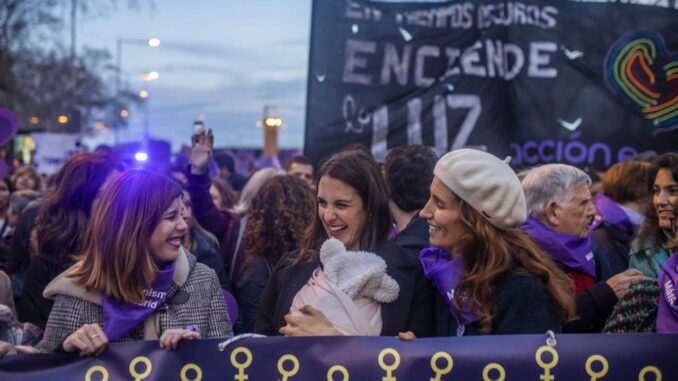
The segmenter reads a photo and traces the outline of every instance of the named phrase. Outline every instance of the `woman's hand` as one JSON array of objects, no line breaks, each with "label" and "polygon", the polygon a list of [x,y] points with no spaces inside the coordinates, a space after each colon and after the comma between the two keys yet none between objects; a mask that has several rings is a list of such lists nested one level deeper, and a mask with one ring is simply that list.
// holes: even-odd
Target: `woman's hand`
[{"label": "woman's hand", "polygon": [[18,354],[32,354],[41,353],[38,349],[32,346],[24,345],[16,345],[14,348]]},{"label": "woman's hand", "polygon": [[279,333],[289,336],[337,336],[341,335],[327,319],[322,312],[309,305],[307,305],[297,310],[303,314],[302,316],[285,315],[284,318],[287,323],[285,327],[280,328]]},{"label": "woman's hand", "polygon": [[160,338],[159,337],[160,348],[166,350],[173,350],[177,348],[179,342],[183,340],[193,340],[200,339],[201,337],[200,333],[186,329],[169,329],[164,331]]},{"label": "woman's hand", "polygon": [[606,282],[612,289],[619,300],[620,300],[626,296],[630,290],[630,286],[638,282],[650,280],[650,278],[646,277],[642,272],[636,269],[629,269],[621,273],[615,275],[608,279]]},{"label": "woman's hand", "polygon": [[191,165],[191,173],[195,175],[200,175],[206,173],[209,161],[211,159],[214,139],[211,128],[207,131],[192,135]]},{"label": "woman's hand", "polygon": [[69,352],[79,351],[81,357],[97,356],[103,352],[106,348],[108,343],[108,339],[103,331],[98,324],[84,324],[81,328],[74,332],[66,338],[62,345],[64,351]]},{"label": "woman's hand", "polygon": [[17,354],[17,352],[12,344],[8,343],[9,342],[0,341],[0,358],[1,358],[6,355],[10,355]]},{"label": "woman's hand", "polygon": [[411,331],[406,331],[408,332],[399,332],[398,334],[398,338],[404,341],[411,341],[416,339],[416,335]]}]

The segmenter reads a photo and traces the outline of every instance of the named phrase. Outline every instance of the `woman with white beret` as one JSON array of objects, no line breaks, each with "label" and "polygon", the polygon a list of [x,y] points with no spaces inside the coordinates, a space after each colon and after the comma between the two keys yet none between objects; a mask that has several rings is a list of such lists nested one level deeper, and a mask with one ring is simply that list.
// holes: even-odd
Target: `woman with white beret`
[{"label": "woman with white beret", "polygon": [[435,165],[430,199],[419,215],[429,223],[430,246],[421,252],[420,259],[426,275],[434,282],[446,304],[440,303],[436,318],[436,335],[459,336],[477,334],[516,334],[543,333],[549,330],[560,332],[560,325],[574,316],[574,303],[569,278],[518,228],[526,219],[526,204],[520,181],[507,162],[482,151],[470,149],[460,149],[445,154]]}]

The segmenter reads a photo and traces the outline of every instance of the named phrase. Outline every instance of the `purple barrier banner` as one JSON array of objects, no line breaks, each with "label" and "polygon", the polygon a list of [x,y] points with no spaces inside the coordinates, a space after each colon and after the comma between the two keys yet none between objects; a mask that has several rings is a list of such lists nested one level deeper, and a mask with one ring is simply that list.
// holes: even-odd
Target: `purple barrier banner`
[{"label": "purple barrier banner", "polygon": [[596,335],[557,335],[554,342],[547,343],[547,335],[525,335],[419,339],[408,342],[388,337],[250,338],[233,342],[220,351],[218,339],[182,342],[177,350],[170,352],[160,350],[156,341],[111,344],[100,357],[81,359],[76,355],[58,354],[14,355],[0,359],[0,380],[75,380],[96,381],[119,380],[170,380],[193,381],[213,380],[256,381],[300,381],[304,380],[329,381],[438,381],[461,380],[500,381],[519,380],[552,381],[601,380],[666,381],[678,379],[678,335],[638,334],[600,334]]}]

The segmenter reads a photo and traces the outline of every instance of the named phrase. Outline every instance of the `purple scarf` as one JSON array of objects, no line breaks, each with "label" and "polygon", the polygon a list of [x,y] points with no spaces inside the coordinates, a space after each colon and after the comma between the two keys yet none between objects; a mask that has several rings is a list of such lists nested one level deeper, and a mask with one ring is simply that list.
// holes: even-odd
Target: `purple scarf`
[{"label": "purple scarf", "polygon": [[678,251],[675,251],[670,258],[661,264],[662,271],[660,273],[658,280],[660,291],[660,297],[656,325],[656,329],[657,333],[667,333],[674,334],[678,333],[678,294],[676,290],[678,283]]},{"label": "purple scarf", "polygon": [[592,241],[590,236],[583,238],[575,236],[558,233],[544,225],[535,218],[529,217],[525,223],[521,226],[522,230],[532,238],[538,245],[543,250],[568,269],[580,271],[585,273],[595,278],[595,263],[592,251]]},{"label": "purple scarf", "polygon": [[597,209],[602,215],[604,220],[629,234],[634,234],[634,227],[631,221],[620,205],[608,197],[602,194],[598,194],[596,200],[595,205]]},{"label": "purple scarf", "polygon": [[144,322],[155,310],[163,304],[172,281],[175,267],[174,261],[163,269],[157,271],[155,279],[149,289],[144,289],[145,301],[142,303],[131,303],[122,301],[102,295],[102,303],[104,319],[104,325],[103,330],[110,342],[116,341],[124,337],[140,324]]},{"label": "purple scarf", "polygon": [[455,308],[453,300],[455,289],[464,276],[464,269],[463,258],[452,259],[448,252],[437,247],[430,246],[420,251],[420,259],[425,275],[432,280],[447,303],[451,312],[458,324],[457,331],[457,336],[463,336],[465,329],[465,324],[473,323],[479,319],[464,302],[461,307],[460,311]]}]

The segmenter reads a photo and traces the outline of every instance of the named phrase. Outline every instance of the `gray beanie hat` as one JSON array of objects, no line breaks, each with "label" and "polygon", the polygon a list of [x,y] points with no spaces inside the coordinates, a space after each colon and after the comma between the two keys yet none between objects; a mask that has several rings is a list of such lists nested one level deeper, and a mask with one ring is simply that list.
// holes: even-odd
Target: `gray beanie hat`
[{"label": "gray beanie hat", "polygon": [[496,227],[503,230],[515,227],[525,222],[527,217],[525,196],[520,181],[515,173],[508,164],[510,156],[504,162],[495,156],[485,152],[473,149],[458,149],[445,154],[437,163],[434,169],[434,175],[456,195],[468,204]]}]

